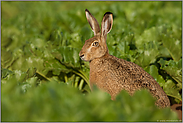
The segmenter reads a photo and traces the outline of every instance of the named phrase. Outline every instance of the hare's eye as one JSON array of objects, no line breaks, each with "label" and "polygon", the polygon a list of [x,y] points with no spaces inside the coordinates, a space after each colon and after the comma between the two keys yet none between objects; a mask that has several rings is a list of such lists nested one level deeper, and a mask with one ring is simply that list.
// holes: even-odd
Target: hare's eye
[{"label": "hare's eye", "polygon": [[99,46],[99,42],[94,42],[93,41],[92,46],[97,47]]}]

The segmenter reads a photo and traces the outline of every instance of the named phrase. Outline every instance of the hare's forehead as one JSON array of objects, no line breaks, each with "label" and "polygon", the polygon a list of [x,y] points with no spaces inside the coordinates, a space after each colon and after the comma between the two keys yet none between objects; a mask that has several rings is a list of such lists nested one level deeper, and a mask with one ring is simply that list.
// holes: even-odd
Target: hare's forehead
[{"label": "hare's forehead", "polygon": [[97,37],[92,37],[94,38],[91,38],[85,41],[86,46],[87,45],[91,45],[93,42],[101,40]]}]

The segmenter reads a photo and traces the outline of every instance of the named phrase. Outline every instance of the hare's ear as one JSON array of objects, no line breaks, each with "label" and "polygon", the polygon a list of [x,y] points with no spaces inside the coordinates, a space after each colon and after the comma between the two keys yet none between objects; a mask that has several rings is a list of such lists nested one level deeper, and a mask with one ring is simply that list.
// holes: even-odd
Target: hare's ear
[{"label": "hare's ear", "polygon": [[99,25],[97,21],[91,13],[86,9],[85,11],[86,15],[86,17],[90,25],[92,30],[94,33],[94,35],[98,35],[96,34],[100,33],[100,29]]},{"label": "hare's ear", "polygon": [[112,29],[113,19],[113,14],[110,12],[106,12],[104,15],[101,26],[101,34],[102,36],[106,36],[110,31]]}]

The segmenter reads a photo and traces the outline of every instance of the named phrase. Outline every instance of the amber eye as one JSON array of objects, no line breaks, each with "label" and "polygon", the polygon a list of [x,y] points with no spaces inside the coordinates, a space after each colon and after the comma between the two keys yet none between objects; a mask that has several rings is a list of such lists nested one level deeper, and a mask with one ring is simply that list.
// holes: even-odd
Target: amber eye
[{"label": "amber eye", "polygon": [[99,42],[96,42],[96,41],[92,43],[92,46],[97,47],[99,46]]}]

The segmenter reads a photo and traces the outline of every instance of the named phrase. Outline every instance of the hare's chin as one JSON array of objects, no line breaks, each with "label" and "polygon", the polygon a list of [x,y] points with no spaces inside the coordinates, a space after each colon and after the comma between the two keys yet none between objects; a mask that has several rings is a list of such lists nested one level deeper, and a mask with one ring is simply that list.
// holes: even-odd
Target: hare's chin
[{"label": "hare's chin", "polygon": [[86,60],[84,56],[79,58],[81,58],[81,60],[85,61],[89,61],[87,60]]}]

